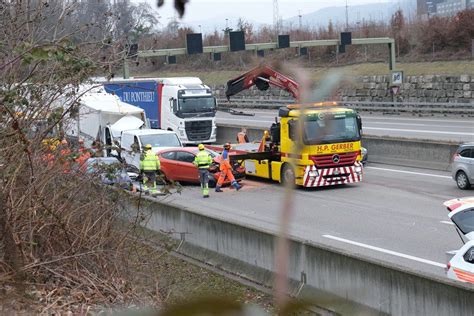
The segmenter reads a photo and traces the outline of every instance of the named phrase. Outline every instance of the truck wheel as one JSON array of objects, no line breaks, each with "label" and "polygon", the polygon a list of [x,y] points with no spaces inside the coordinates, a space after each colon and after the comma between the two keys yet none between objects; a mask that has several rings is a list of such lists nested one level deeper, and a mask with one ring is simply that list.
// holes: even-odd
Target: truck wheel
[{"label": "truck wheel", "polygon": [[469,188],[470,187],[470,183],[466,174],[462,171],[458,171],[456,175],[456,183],[459,189],[465,190]]},{"label": "truck wheel", "polygon": [[295,184],[295,174],[293,169],[291,165],[289,164],[285,164],[282,170],[281,177],[281,181],[283,184],[287,184],[289,183],[293,185]]}]

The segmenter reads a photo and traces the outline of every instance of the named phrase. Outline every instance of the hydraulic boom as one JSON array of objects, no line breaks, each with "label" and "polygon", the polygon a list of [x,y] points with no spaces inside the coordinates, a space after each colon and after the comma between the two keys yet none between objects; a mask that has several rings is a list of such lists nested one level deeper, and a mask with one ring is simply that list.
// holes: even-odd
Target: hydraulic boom
[{"label": "hydraulic boom", "polygon": [[263,91],[268,89],[271,84],[288,92],[297,100],[299,96],[299,86],[297,82],[290,78],[274,70],[268,66],[264,65],[256,67],[245,73],[227,82],[226,95],[227,99],[236,94],[255,85],[256,85],[259,90]]}]

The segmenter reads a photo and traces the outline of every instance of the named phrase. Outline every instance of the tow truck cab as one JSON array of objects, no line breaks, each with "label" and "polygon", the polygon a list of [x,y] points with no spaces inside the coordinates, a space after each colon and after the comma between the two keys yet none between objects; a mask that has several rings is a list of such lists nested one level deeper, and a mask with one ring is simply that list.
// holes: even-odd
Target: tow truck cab
[{"label": "tow truck cab", "polygon": [[[326,102],[307,105],[291,105],[281,108],[279,112],[280,122],[272,125],[268,144],[265,145],[265,159],[253,159],[245,160],[245,166],[248,174],[281,182],[293,182],[297,185],[307,187],[327,186],[339,184],[354,183],[362,181],[363,167],[361,161],[362,157],[361,150],[361,119],[354,110],[335,106],[332,102]],[[304,116],[304,122],[298,121]]]}]

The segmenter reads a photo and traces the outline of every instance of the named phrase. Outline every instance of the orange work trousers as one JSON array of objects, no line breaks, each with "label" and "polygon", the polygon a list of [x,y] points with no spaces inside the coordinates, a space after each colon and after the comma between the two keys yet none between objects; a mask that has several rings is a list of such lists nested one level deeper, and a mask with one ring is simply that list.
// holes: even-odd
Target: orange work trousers
[{"label": "orange work trousers", "polygon": [[224,182],[226,177],[228,178],[231,183],[236,180],[235,179],[232,173],[232,169],[230,168],[222,168],[222,169],[219,176],[217,184],[218,186],[222,186],[223,182]]}]

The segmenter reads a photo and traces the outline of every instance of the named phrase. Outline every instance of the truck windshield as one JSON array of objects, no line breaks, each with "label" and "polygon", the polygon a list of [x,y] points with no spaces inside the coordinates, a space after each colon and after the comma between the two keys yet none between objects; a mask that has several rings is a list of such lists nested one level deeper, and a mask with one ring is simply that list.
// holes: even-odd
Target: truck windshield
[{"label": "truck windshield", "polygon": [[181,144],[176,134],[173,134],[169,133],[171,134],[159,134],[145,135],[139,136],[142,144],[144,146],[149,143],[152,147],[181,147]]},{"label": "truck windshield", "polygon": [[207,96],[205,97],[194,97],[178,98],[178,104],[179,106],[178,111],[183,114],[192,113],[215,112],[215,101],[214,97]]},{"label": "truck windshield", "polygon": [[327,143],[351,141],[355,141],[360,139],[360,134],[356,116],[355,113],[342,113],[328,114],[326,113],[322,115],[308,116],[308,120],[304,122],[304,143],[308,145]]}]

